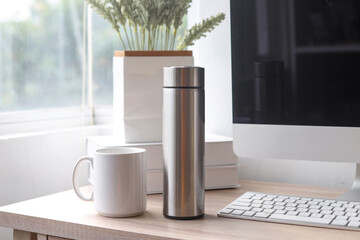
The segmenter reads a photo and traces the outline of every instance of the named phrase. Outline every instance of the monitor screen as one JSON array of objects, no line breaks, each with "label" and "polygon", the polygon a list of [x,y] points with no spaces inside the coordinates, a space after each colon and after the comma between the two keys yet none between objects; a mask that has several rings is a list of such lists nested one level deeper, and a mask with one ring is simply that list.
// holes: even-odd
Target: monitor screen
[{"label": "monitor screen", "polygon": [[233,93],[233,123],[256,124],[306,125],[317,126],[343,126],[360,127],[360,0],[231,0],[232,63]]}]

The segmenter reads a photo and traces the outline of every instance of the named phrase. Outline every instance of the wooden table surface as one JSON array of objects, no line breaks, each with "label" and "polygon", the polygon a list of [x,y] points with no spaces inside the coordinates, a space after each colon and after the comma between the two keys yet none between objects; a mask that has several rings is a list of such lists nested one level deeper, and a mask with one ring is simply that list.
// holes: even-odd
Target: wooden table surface
[{"label": "wooden table surface", "polygon": [[293,240],[300,239],[360,239],[360,232],[348,230],[341,230],[263,222],[231,219],[217,217],[217,212],[244,192],[249,191],[299,196],[306,196],[324,198],[333,198],[342,193],[344,189],[323,188],[277,183],[249,181],[240,181],[241,186],[236,189],[206,191],[205,218],[197,220],[169,220],[162,216],[162,194],[148,196],[147,210],[143,215],[131,218],[108,218],[98,215],[94,209],[93,202],[85,202],[79,199],[72,190],[26,201],[6,206],[0,208],[0,226],[48,235],[80,240],[119,239],[255,239],[277,239],[289,239]]}]

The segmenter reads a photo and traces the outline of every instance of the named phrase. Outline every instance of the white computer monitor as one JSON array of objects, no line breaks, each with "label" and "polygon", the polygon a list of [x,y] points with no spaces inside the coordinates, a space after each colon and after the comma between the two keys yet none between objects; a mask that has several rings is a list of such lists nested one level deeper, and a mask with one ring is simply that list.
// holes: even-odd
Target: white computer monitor
[{"label": "white computer monitor", "polygon": [[[270,159],[286,159],[360,163],[360,34],[359,30],[360,14],[360,1],[356,0],[341,1],[337,0],[231,0],[232,79],[233,95],[233,125],[234,151],[239,157]],[[349,200],[354,199],[360,201],[360,169],[359,165],[352,191],[341,197]]]}]

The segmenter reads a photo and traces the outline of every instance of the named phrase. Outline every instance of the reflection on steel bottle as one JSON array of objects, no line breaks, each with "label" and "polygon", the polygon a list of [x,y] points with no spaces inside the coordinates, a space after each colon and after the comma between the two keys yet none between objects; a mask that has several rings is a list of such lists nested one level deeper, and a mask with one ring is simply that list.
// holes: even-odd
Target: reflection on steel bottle
[{"label": "reflection on steel bottle", "polygon": [[204,96],[204,68],[197,67],[177,66],[164,68],[163,91],[163,136],[164,182],[164,189],[163,212],[164,216],[174,219],[195,219],[204,216],[204,190],[205,185],[204,176],[204,127],[205,123]]}]

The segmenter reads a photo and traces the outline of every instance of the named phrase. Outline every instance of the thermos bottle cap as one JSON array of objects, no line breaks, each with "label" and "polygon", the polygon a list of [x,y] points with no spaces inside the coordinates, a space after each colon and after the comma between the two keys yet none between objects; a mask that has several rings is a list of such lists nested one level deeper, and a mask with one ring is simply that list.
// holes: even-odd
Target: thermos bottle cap
[{"label": "thermos bottle cap", "polygon": [[163,70],[164,75],[163,78],[163,87],[168,88],[187,87],[194,88],[203,88],[204,86],[204,68],[200,67],[192,66],[172,66],[168,67],[164,67]]}]

